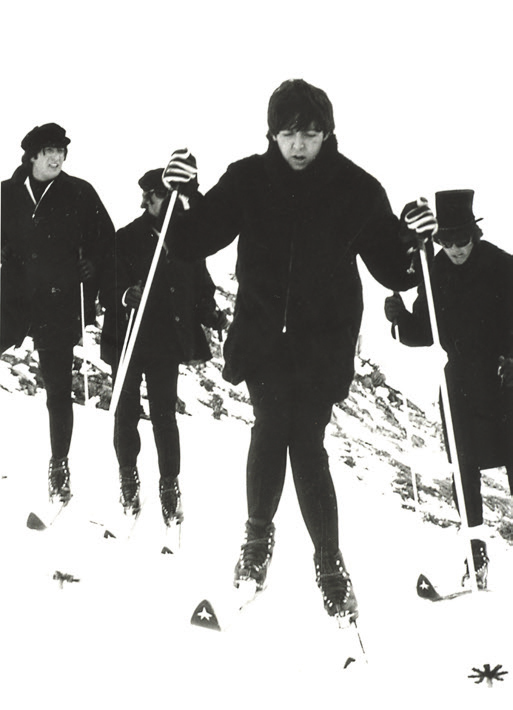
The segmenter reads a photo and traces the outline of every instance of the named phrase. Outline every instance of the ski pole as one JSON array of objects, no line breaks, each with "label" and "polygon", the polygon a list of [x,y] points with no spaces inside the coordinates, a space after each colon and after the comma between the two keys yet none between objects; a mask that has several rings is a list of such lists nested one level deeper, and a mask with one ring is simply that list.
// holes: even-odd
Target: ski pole
[{"label": "ski pole", "polygon": [[[443,409],[445,413],[446,429],[452,463],[454,480],[459,506],[461,522],[461,529],[469,554],[467,554],[471,588],[473,592],[477,591],[477,584],[475,567],[473,558],[471,540],[461,474],[458,458],[453,421],[450,404],[446,375],[445,370],[441,379],[441,392]],[[425,244],[421,243],[420,251],[421,264],[425,287],[434,347],[446,359],[445,352],[441,346],[430,275]]]},{"label": "ski pole", "polygon": [[[413,444],[413,433],[411,423],[409,417],[409,413],[408,400],[406,394],[402,392],[404,401],[401,416],[402,423],[406,434],[406,447],[411,441]],[[418,513],[420,508],[418,490],[416,477],[416,473],[412,464],[411,469],[411,475],[415,514]],[[394,337],[400,346],[399,327],[397,321],[393,321],[393,331]],[[399,295],[396,291],[393,295]]]},{"label": "ski pole", "polygon": [[122,348],[118,367],[120,366],[126,354],[127,347],[132,328],[135,314],[135,310],[132,308],[130,311],[129,319],[125,336]]},{"label": "ski pole", "polygon": [[129,337],[124,355],[119,367],[113,389],[109,411],[115,414],[126,375],[137,337],[148,297],[160,256],[165,237],[168,229],[171,217],[177,198],[178,192],[173,190],[153,257],[143,291],[141,299],[135,318],[132,330]]},{"label": "ski pole", "polygon": [[[135,309],[131,308],[128,322],[123,344],[122,347],[119,360],[117,366],[118,371],[125,357],[128,343],[132,328],[135,314]],[[116,375],[117,377],[117,370]]]},{"label": "ski pole", "polygon": [[[81,314],[82,336],[82,343],[83,363],[82,367],[84,378],[84,394],[85,406],[89,405],[89,396],[87,362],[86,330],[85,319],[85,310],[84,287],[82,279],[80,282],[80,302]],[[79,247],[79,258],[82,259],[83,252],[82,247]]]}]

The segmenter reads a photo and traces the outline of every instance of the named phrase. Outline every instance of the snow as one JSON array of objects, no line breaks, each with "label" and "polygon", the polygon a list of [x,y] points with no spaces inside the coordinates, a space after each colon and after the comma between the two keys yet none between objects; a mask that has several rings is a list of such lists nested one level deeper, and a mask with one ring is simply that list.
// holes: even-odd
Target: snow
[{"label": "snow", "polygon": [[[421,516],[405,508],[391,481],[399,465],[413,465],[421,481],[430,483],[442,475],[444,463],[437,433],[429,421],[413,415],[411,426],[426,446],[407,448],[377,402],[388,394],[384,385],[368,391],[359,380],[346,402],[359,417],[335,407],[326,442],[339,502],[341,547],[352,576],[360,607],[359,628],[369,663],[342,670],[348,649],[345,635],[330,624],[314,581],[313,551],[298,509],[290,474],[276,519],[276,546],[266,592],[223,633],[196,628],[188,623],[197,604],[206,597],[220,611],[230,594],[233,567],[238,555],[245,517],[245,463],[252,416],[239,388],[240,400],[229,397],[213,362],[203,371],[183,369],[179,392],[188,413],[179,416],[182,450],[182,488],[185,512],[180,553],[171,556],[159,554],[165,539],[160,517],[156,460],[150,422],[141,420],[142,450],[139,462],[144,508],[131,539],[105,539],[99,522],[118,533],[122,530],[111,415],[103,409],[74,405],[75,424],[70,461],[74,499],[52,528],[40,533],[26,528],[27,513],[47,514],[46,468],[49,447],[44,393],[29,396],[17,390],[18,376],[0,360],[0,405],[3,440],[0,467],[0,563],[3,574],[0,611],[0,706],[13,710],[31,708],[135,708],[142,707],[305,708],[324,704],[366,708],[385,703],[397,708],[446,707],[454,703],[505,708],[511,695],[511,675],[489,686],[467,678],[474,668],[500,664],[513,675],[512,623],[509,611],[513,582],[512,551],[490,525],[489,550],[492,558],[489,593],[470,594],[455,600],[436,604],[419,599],[415,592],[418,573],[424,572],[442,593],[458,588],[465,551],[453,525],[446,528],[423,522]],[[228,413],[216,418],[200,379],[210,378]],[[441,499],[420,497],[440,517],[451,519],[451,512]],[[59,584],[52,577],[56,570],[74,575],[80,582]],[[368,363],[360,363],[359,378],[373,373]]]},{"label": "snow", "polygon": [[[0,360],[0,569],[0,704],[2,708],[96,707],[238,706],[308,707],[326,700],[332,705],[419,707],[435,699],[437,708],[474,703],[511,707],[511,679],[490,688],[467,681],[469,665],[498,660],[513,673],[509,649],[500,647],[510,639],[511,550],[498,535],[490,539],[492,594],[434,606],[417,599],[413,590],[420,570],[451,590],[457,584],[463,554],[454,529],[419,523],[393,490],[391,456],[417,471],[421,480],[437,486],[445,467],[433,437],[426,435],[427,446],[404,450],[404,442],[386,437],[377,425],[335,412],[346,438],[331,426],[328,441],[340,506],[343,551],[351,567],[361,607],[361,628],[371,661],[363,679],[341,674],[336,653],[326,647],[318,590],[314,586],[310,547],[289,480],[277,519],[277,545],[267,592],[227,635],[203,633],[189,626],[188,617],[198,599],[210,594],[209,575],[221,586],[230,578],[242,534],[245,460],[249,426],[245,404],[229,399],[231,416],[217,421],[202,403],[209,396],[188,371],[180,384],[192,392],[180,421],[184,459],[182,482],[186,507],[182,555],[173,560],[155,553],[157,508],[154,447],[148,422],[143,422],[142,483],[148,498],[136,539],[129,544],[105,540],[86,523],[89,518],[117,518],[117,481],[109,415],[77,405],[71,462],[74,500],[84,522],[67,518],[53,531],[34,533],[24,526],[28,511],[45,509],[48,435],[43,395],[28,397],[6,363]],[[135,3],[91,3],[77,6],[52,1],[4,4],[6,67],[16,55],[16,71],[5,72],[2,150],[8,175],[20,161],[19,139],[35,124],[54,120],[65,126],[73,140],[66,171],[92,181],[119,227],[131,220],[141,197],[136,179],[152,166],[162,164],[174,146],[189,145],[197,156],[204,190],[214,184],[231,161],[265,149],[265,107],[271,91],[286,77],[300,76],[325,89],[333,100],[341,149],[384,183],[397,214],[406,200],[442,189],[471,186],[476,190],[476,209],[493,241],[509,250],[511,123],[510,72],[512,47],[507,3],[417,2],[295,4],[292,14],[290,3],[154,3],[146,13]],[[366,307],[364,326],[369,351],[403,384],[430,376],[429,363],[408,370],[407,358],[396,356],[382,321],[383,288]],[[48,91],[48,82],[33,79],[44,52],[47,67],[60,55],[59,82],[67,91]],[[420,493],[429,512],[446,521],[457,517],[446,501]],[[61,562],[82,579],[60,590],[50,575]],[[149,66],[169,66],[171,36],[172,56],[183,58],[179,71],[172,62],[166,103],[161,72]],[[363,407],[380,422],[379,414],[357,391],[350,406]],[[159,99],[157,111],[148,111],[148,101],[133,98],[142,91]],[[46,33],[51,22],[53,43],[33,41]],[[469,38],[479,37],[480,51],[469,51]],[[18,51],[20,27],[30,40]],[[429,403],[437,395],[425,382]],[[167,110],[181,103],[187,110]]]}]

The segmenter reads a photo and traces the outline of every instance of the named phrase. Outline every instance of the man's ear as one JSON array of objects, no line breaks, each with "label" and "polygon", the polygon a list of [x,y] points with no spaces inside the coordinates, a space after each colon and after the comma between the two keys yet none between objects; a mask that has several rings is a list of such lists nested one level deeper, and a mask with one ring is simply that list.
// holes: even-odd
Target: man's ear
[{"label": "man's ear", "polygon": [[275,142],[277,141],[277,137],[278,136],[274,135],[272,137]]}]

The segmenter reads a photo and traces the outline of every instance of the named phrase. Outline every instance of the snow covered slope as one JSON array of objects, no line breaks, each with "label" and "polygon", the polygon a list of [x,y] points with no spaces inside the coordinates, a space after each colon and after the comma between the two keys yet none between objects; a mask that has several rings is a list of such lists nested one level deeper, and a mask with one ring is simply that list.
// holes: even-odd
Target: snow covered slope
[{"label": "snow covered slope", "polygon": [[[421,571],[444,591],[458,589],[465,552],[459,537],[438,425],[410,402],[409,427],[413,436],[406,440],[403,398],[370,362],[357,358],[357,374],[348,400],[335,408],[326,441],[339,502],[342,549],[353,578],[360,607],[359,627],[368,655],[368,666],[344,670],[343,635],[330,629],[315,582],[311,544],[303,525],[289,475],[276,521],[277,541],[267,590],[226,633],[208,632],[188,624],[196,604],[203,598],[222,600],[229,589],[245,521],[245,462],[252,416],[244,387],[233,388],[221,380],[219,350],[211,364],[183,369],[178,389],[181,400],[179,420],[183,459],[181,481],[186,516],[179,555],[160,555],[163,537],[158,500],[158,475],[150,422],[141,421],[143,446],[139,464],[144,508],[131,540],[103,538],[104,527],[119,530],[117,467],[112,442],[112,417],[106,409],[83,405],[79,385],[76,392],[75,425],[70,461],[73,496],[69,509],[51,529],[38,533],[25,527],[29,511],[46,511],[46,471],[49,449],[44,393],[38,385],[31,348],[0,359],[0,401],[2,444],[0,459],[0,568],[2,572],[0,619],[0,705],[6,708],[199,708],[205,705],[225,708],[341,706],[368,708],[384,702],[398,708],[445,707],[468,698],[468,706],[506,707],[512,696],[513,655],[509,609],[513,583],[512,555],[508,540],[512,514],[502,470],[486,474],[487,525],[491,558],[490,585],[493,591],[437,604],[418,599],[415,584]],[[491,684],[467,677],[487,664],[509,671]],[[109,401],[109,380],[99,369],[93,377],[98,405]],[[422,510],[413,512],[411,468],[417,473]],[[52,578],[57,569],[80,581],[60,584]]]}]

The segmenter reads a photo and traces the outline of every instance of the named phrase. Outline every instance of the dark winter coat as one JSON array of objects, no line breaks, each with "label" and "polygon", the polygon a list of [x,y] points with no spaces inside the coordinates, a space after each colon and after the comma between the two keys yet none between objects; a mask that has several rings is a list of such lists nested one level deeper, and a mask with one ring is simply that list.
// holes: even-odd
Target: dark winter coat
[{"label": "dark winter coat", "polygon": [[[448,357],[446,372],[453,417],[457,426],[463,433],[461,440],[473,447],[479,464],[483,468],[507,464],[511,455],[505,449],[513,440],[513,390],[502,389],[498,374],[499,356],[513,356],[513,257],[490,243],[483,240],[475,244],[466,262],[461,265],[454,265],[443,250],[437,254],[431,268],[433,295],[441,344]],[[411,314],[407,311],[398,318],[400,341],[411,346],[429,345],[433,342],[424,285],[421,286]]]},{"label": "dark winter coat", "polygon": [[92,261],[96,276],[84,283],[86,324],[95,321],[95,305],[104,255],[113,247],[114,227],[97,193],[88,182],[61,172],[35,206],[25,183],[28,179],[26,170],[20,166],[9,180],[2,182],[2,251],[7,256],[3,265],[2,282],[2,349],[20,344],[26,334],[32,335],[37,349],[53,348],[77,343],[81,334],[80,280],[78,266],[80,249],[83,257]]},{"label": "dark winter coat", "polygon": [[191,209],[174,217],[168,237],[173,249],[184,258],[206,257],[229,244],[239,235],[237,267],[238,291],[233,320],[224,349],[225,360],[224,377],[234,385],[247,378],[270,355],[283,330],[288,333],[296,360],[295,366],[301,374],[306,387],[315,387],[322,396],[333,402],[345,398],[354,374],[354,355],[363,309],[362,289],[356,258],[360,255],[375,278],[388,288],[403,290],[418,283],[417,274],[406,274],[411,260],[398,236],[399,222],[392,212],[384,189],[376,180],[337,151],[336,139],[333,135],[324,144],[318,157],[305,171],[295,172],[287,164],[273,140],[264,155],[255,155],[234,163],[207,194],[191,200]]},{"label": "dark winter coat", "polygon": [[[177,356],[177,360],[184,363],[211,359],[211,353],[201,324],[213,328],[217,327],[219,316],[214,298],[215,288],[204,261],[187,263],[174,258],[170,260],[166,247],[162,251],[149,294],[135,347],[138,352],[160,348]],[[111,365],[118,361],[125,337],[128,319],[129,309],[122,304],[122,298],[126,290],[140,282],[144,286],[158,241],[151,217],[146,212],[131,223],[117,232],[114,251],[109,258],[100,293],[100,302],[106,308],[101,340],[101,357]]]}]

